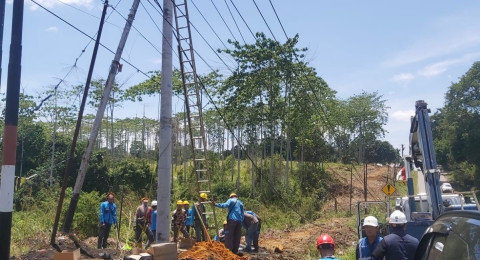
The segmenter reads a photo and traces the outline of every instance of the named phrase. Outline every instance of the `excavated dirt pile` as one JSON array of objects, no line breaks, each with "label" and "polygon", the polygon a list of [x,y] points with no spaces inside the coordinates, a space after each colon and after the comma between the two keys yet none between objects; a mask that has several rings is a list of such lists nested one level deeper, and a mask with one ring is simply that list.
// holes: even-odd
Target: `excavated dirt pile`
[{"label": "excavated dirt pile", "polygon": [[248,259],[247,255],[242,257],[232,253],[232,252],[225,247],[223,243],[213,241],[211,242],[197,242],[192,248],[185,252],[180,253],[179,259],[186,260],[243,260]]}]

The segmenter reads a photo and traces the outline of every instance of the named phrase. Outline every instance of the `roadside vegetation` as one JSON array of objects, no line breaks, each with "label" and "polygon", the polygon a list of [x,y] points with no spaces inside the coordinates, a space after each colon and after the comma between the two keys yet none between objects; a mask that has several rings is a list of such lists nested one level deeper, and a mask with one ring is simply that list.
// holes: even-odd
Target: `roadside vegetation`
[{"label": "roadside vegetation", "polygon": [[[229,76],[213,73],[201,76],[206,105],[203,113],[209,152],[209,170],[213,188],[208,197],[222,203],[230,192],[235,191],[248,208],[262,215],[266,219],[264,229],[282,229],[296,227],[322,219],[337,217],[324,207],[348,190],[348,182],[339,179],[338,172],[342,172],[346,180],[352,165],[359,169],[369,163],[400,163],[399,151],[383,139],[388,118],[386,100],[378,93],[359,92],[346,99],[337,98],[335,92],[303,59],[306,49],[298,47],[298,35],[283,43],[277,42],[259,33],[254,44],[231,43],[231,49],[219,50],[237,62],[238,68]],[[73,230],[81,239],[97,235],[98,207],[108,191],[115,191],[117,207],[122,216],[120,239],[126,243],[132,236],[132,217],[141,197],[156,198],[159,123],[154,119],[143,117],[119,118],[114,114],[115,108],[142,101],[145,97],[160,94],[160,72],[151,72],[152,79],[126,88],[115,87],[93,153],[74,220]],[[16,174],[20,180],[15,193],[12,238],[14,256],[44,245],[37,241],[48,241],[52,226],[71,142],[79,104],[71,99],[83,92],[81,84],[57,91],[51,90],[36,96],[20,93]],[[476,62],[459,83],[454,83],[446,95],[446,104],[432,118],[438,162],[451,172],[456,186],[473,189],[480,187],[480,157],[476,149],[480,146],[479,113],[480,63]],[[197,194],[191,163],[191,154],[185,113],[178,113],[173,116],[172,157],[172,203],[180,199],[195,202]],[[68,173],[68,187],[73,186],[94,118],[93,114],[86,114],[84,118],[75,155],[72,159],[73,171]],[[98,106],[105,79],[93,80],[89,101],[90,111]],[[174,74],[174,92],[179,96],[181,88],[180,74],[177,70]],[[70,187],[61,213],[63,219],[71,193]],[[226,212],[218,210],[217,219],[224,219]],[[353,216],[344,212],[337,213],[352,220]],[[56,98],[43,99],[50,94]],[[306,254],[314,254],[311,248]]]}]

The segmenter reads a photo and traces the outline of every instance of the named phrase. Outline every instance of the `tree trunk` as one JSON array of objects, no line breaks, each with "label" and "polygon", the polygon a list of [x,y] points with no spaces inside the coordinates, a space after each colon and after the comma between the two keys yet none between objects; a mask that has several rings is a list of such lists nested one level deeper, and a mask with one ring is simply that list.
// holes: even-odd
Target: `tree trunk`
[{"label": "tree trunk", "polygon": [[283,146],[284,140],[283,129],[281,130],[280,139],[280,144],[279,161],[279,170],[278,168],[280,183],[282,183],[282,180],[281,182],[283,175],[282,177],[283,169]]},{"label": "tree trunk", "polygon": [[270,178],[272,182],[274,179],[274,146],[275,148],[274,139],[274,128],[272,128],[271,135],[270,152]]},{"label": "tree trunk", "polygon": [[[235,159],[234,150],[235,145],[234,147],[235,136],[233,132],[232,134],[231,139],[231,144],[232,148],[231,153],[232,159],[231,176],[231,180],[233,183],[234,173],[234,157]],[[232,131],[234,131],[233,128]]]},{"label": "tree trunk", "polygon": [[237,146],[237,175],[236,186],[237,192],[240,188],[240,171],[241,167],[240,162],[241,164],[241,157],[240,159],[241,153],[241,148],[240,150],[241,144],[241,135],[240,126],[238,126],[237,129],[237,135],[238,139]]},{"label": "tree trunk", "polygon": [[291,146],[290,137],[287,133],[287,141],[286,156],[286,160],[285,177],[285,185],[288,192],[289,186],[289,163],[291,159],[290,157],[291,151]]}]

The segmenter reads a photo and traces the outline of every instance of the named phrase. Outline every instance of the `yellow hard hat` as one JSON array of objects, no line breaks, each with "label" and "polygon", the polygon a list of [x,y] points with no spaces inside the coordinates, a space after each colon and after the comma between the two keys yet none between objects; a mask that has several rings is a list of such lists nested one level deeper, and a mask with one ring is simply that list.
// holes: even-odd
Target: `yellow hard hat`
[{"label": "yellow hard hat", "polygon": [[178,200],[177,203],[177,205],[183,205],[183,201],[182,200]]},{"label": "yellow hard hat", "polygon": [[237,196],[237,194],[235,193],[231,193],[229,196],[230,198],[235,196],[236,198]]},{"label": "yellow hard hat", "polygon": [[185,200],[184,202],[183,200],[183,205],[189,205],[189,202]]},{"label": "yellow hard hat", "polygon": [[223,225],[226,225],[227,223],[226,219],[225,221],[224,219]]},{"label": "yellow hard hat", "polygon": [[201,198],[206,199],[208,198],[207,194],[205,193],[201,193],[200,196]]}]

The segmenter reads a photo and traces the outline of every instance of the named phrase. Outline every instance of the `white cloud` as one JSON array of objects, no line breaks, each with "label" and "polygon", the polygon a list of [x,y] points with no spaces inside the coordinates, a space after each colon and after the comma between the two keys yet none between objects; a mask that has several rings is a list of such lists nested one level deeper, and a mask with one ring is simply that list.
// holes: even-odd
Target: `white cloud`
[{"label": "white cloud", "polygon": [[162,59],[156,59],[152,61],[154,62],[152,63],[157,64],[161,64],[162,63]]},{"label": "white cloud", "polygon": [[402,73],[400,74],[394,75],[391,79],[392,81],[399,82],[407,82],[415,78],[415,76],[411,73]]},{"label": "white cloud", "polygon": [[446,38],[448,39],[437,40],[434,36],[430,39],[423,39],[413,44],[412,47],[399,53],[393,58],[385,62],[386,65],[395,67],[396,66],[408,65],[414,63],[424,61],[428,59],[450,54],[480,44],[480,31],[475,32],[471,31],[467,31],[462,34],[451,37]]},{"label": "white cloud", "polygon": [[449,59],[429,65],[420,70],[418,73],[420,75],[428,78],[436,76],[441,74],[448,70],[450,66],[470,61],[472,61],[480,57],[480,52],[475,52],[477,53],[468,53],[459,58],[455,59]]},{"label": "white cloud", "polygon": [[[57,5],[61,5],[65,4],[72,5],[79,7],[83,7],[92,8],[93,6],[93,0],[64,0],[60,1],[56,0],[36,0],[36,2],[43,6],[47,8],[51,8]],[[35,10],[39,8],[39,6],[33,2],[29,1],[30,5],[30,10]]]},{"label": "white cloud", "polygon": [[49,32],[57,32],[58,30],[59,29],[55,26],[50,26],[52,27],[49,27],[44,31]]},{"label": "white cloud", "polygon": [[418,74],[427,78],[433,77],[441,74],[446,71],[448,66],[450,63],[447,61],[442,61],[444,62],[440,62],[427,66],[418,72]]},{"label": "white cloud", "polygon": [[392,113],[391,116],[394,119],[399,121],[410,122],[410,118],[415,114],[415,111],[412,109],[408,110],[398,110]]}]

